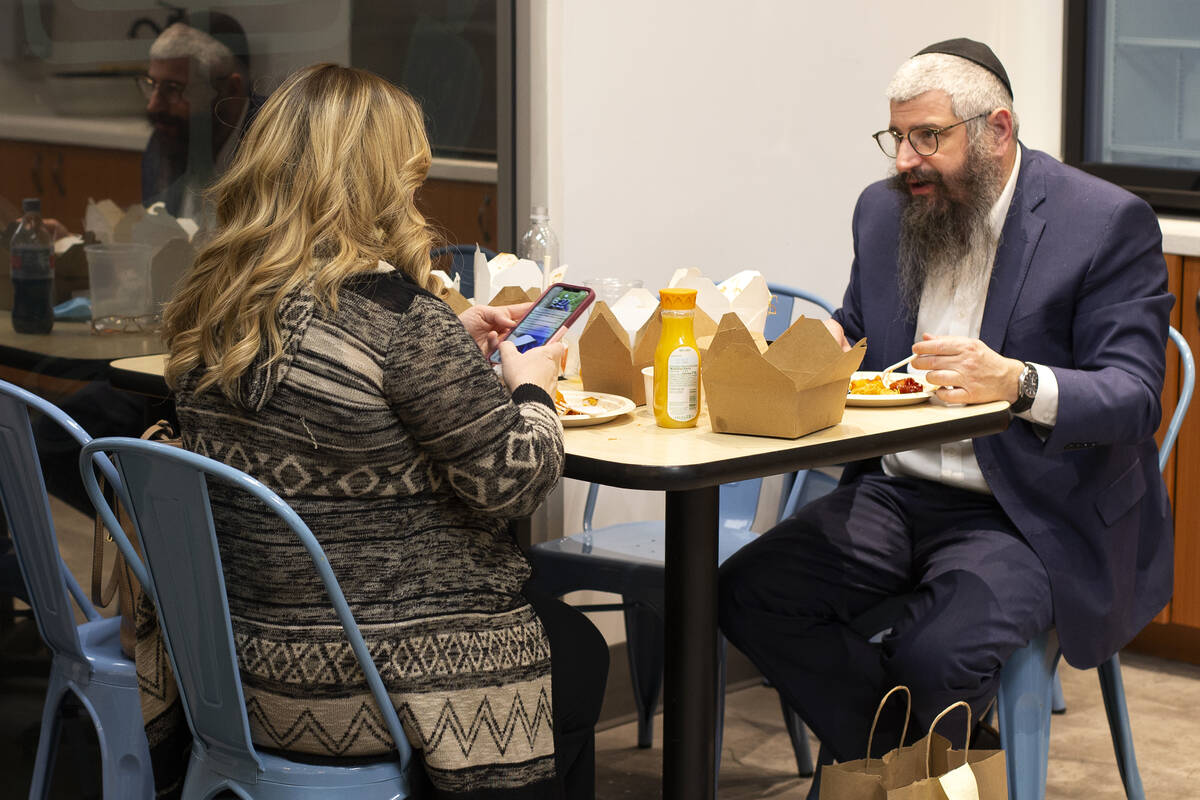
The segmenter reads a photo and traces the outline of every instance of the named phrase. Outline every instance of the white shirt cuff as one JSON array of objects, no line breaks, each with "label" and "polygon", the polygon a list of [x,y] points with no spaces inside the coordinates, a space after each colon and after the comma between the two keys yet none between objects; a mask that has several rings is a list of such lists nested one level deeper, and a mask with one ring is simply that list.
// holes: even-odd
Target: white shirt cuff
[{"label": "white shirt cuff", "polygon": [[1038,389],[1033,403],[1029,409],[1014,415],[1044,427],[1051,428],[1056,424],[1057,419],[1059,394],[1057,381],[1052,369],[1044,365],[1032,364],[1038,373]]}]

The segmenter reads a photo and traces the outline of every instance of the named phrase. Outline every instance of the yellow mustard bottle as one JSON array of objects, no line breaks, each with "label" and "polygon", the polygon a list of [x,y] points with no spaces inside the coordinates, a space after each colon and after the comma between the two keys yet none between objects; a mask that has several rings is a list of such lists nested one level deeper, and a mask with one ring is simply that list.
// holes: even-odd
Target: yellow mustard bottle
[{"label": "yellow mustard bottle", "polygon": [[660,294],[662,330],[655,354],[653,389],[653,409],[657,425],[666,428],[683,428],[696,426],[700,407],[700,358],[694,335],[693,323],[697,292],[693,289],[662,289]]}]

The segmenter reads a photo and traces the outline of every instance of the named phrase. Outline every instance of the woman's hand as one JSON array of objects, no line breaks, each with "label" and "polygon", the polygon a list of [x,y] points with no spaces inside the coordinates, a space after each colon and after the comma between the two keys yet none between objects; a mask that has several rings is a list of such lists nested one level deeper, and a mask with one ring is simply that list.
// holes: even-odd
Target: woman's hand
[{"label": "woman's hand", "polygon": [[558,336],[546,345],[532,348],[522,353],[510,342],[506,341],[499,343],[503,380],[511,392],[521,385],[528,383],[541,387],[553,398],[564,353],[564,346]]},{"label": "woman's hand", "polygon": [[489,356],[496,350],[501,336],[511,330],[533,304],[529,302],[496,307],[483,305],[475,305],[460,314],[459,319],[480,348],[485,356]]}]

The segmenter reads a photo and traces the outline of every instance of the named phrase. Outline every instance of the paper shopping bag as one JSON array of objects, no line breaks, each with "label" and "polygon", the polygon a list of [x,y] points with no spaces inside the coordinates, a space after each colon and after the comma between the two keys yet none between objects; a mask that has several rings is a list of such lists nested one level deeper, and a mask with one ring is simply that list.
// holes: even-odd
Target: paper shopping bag
[{"label": "paper shopping bag", "polygon": [[[822,769],[820,800],[976,800],[1007,800],[1007,774],[1003,750],[954,750],[948,740],[933,730],[947,713],[960,706],[966,709],[968,734],[971,726],[969,705],[960,701],[947,708],[935,719],[930,732],[912,745],[896,748],[879,759],[866,758],[827,766]],[[879,715],[878,710],[868,739],[868,753]],[[890,695],[903,687],[896,687],[881,701],[880,708]]]},{"label": "paper shopping bag", "polygon": [[933,732],[941,720],[954,709],[961,707],[966,711],[968,740],[971,727],[971,710],[967,703],[959,701],[946,708],[935,719],[928,734],[908,749],[924,751],[917,773],[913,775],[911,758],[904,759],[900,769],[891,772],[889,762],[890,753],[884,756],[885,772],[884,780],[889,786],[884,796],[889,800],[1008,800],[1006,761],[1003,750],[970,750],[969,745],[962,750],[953,750],[946,739]]},{"label": "paper shopping bag", "polygon": [[869,732],[866,758],[822,766],[819,796],[820,800],[887,800],[885,775],[888,768],[883,759],[870,757],[875,729],[885,704],[894,695],[902,692],[907,702],[901,738],[901,743],[906,733],[911,709],[911,693],[906,686],[896,686],[884,695],[879,704]]}]

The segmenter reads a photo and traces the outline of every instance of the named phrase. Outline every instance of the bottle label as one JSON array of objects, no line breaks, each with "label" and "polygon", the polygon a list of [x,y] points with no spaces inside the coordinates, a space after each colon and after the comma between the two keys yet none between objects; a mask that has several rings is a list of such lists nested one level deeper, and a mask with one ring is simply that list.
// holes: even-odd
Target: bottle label
[{"label": "bottle label", "polygon": [[52,278],[54,262],[53,250],[48,247],[14,245],[11,249],[11,277],[15,280],[27,280]]},{"label": "bottle label", "polygon": [[685,422],[694,419],[698,412],[698,396],[700,372],[698,352],[693,347],[683,346],[673,350],[667,360],[667,386],[666,409],[668,417],[676,421]]}]

